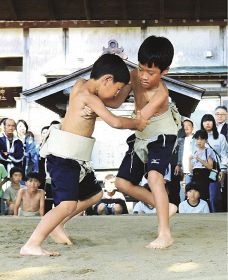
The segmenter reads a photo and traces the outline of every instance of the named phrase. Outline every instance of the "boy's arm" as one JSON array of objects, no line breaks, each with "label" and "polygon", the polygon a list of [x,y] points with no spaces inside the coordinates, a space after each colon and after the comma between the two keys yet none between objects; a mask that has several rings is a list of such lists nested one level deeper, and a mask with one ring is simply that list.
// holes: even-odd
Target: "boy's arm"
[{"label": "boy's arm", "polygon": [[117,109],[115,108],[119,108],[121,104],[125,101],[132,89],[132,88],[131,84],[128,84],[122,88],[118,93],[118,94],[111,99],[110,99],[106,101],[106,106],[112,108]]},{"label": "boy's arm", "polygon": [[88,96],[86,102],[86,106],[88,106],[102,119],[113,128],[124,129],[129,129],[142,131],[146,126],[147,125],[147,121],[142,118],[141,117],[140,112],[137,112],[137,115],[135,119],[117,116],[112,113],[108,110],[100,99],[96,96],[90,95],[92,96]]},{"label": "boy's arm", "polygon": [[149,120],[158,110],[166,101],[168,97],[168,93],[164,92],[159,92],[157,89],[157,92],[151,97],[149,101],[141,110],[141,114],[144,119]]},{"label": "boy's arm", "polygon": [[20,191],[19,189],[17,196],[14,207],[14,215],[17,216],[18,216],[18,210],[20,206],[22,199],[22,190],[23,192],[22,188]]},{"label": "boy's arm", "polygon": [[41,193],[40,202],[40,206],[39,210],[40,216],[44,216],[45,208],[45,193],[43,190]]}]

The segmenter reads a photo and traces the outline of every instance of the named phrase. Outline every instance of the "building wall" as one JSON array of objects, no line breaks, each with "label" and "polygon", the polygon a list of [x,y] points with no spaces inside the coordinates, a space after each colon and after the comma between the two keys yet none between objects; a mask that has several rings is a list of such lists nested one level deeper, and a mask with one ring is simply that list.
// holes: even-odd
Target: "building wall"
[{"label": "building wall", "polygon": [[[178,27],[149,27],[145,29],[137,28],[121,28],[117,27],[109,28],[71,28],[67,31],[60,28],[52,28],[48,29],[32,28],[27,31],[22,29],[0,29],[0,34],[1,38],[4,43],[0,44],[0,56],[23,56],[24,62],[24,66],[23,73],[2,73],[0,71],[0,88],[6,85],[6,74],[10,75],[7,83],[13,83],[26,89],[34,87],[46,82],[45,74],[55,73],[56,74],[67,74],[75,70],[92,64],[103,52],[103,47],[108,47],[108,40],[115,39],[119,43],[119,47],[123,47],[130,61],[137,63],[137,51],[140,44],[146,37],[153,34],[166,37],[170,39],[174,45],[175,50],[175,54],[172,67],[189,66],[223,66],[227,64],[227,47],[226,43],[227,35],[227,27],[211,26],[193,27],[195,26],[182,26]],[[37,135],[41,127],[48,124],[51,120],[59,118],[57,115],[36,104],[27,104],[17,101],[17,109],[0,109],[0,116],[10,116],[16,119],[23,118],[30,123],[31,128]],[[209,50],[213,56],[207,59],[206,54]],[[41,119],[41,115],[49,116]],[[17,76],[17,79],[13,75]]]}]

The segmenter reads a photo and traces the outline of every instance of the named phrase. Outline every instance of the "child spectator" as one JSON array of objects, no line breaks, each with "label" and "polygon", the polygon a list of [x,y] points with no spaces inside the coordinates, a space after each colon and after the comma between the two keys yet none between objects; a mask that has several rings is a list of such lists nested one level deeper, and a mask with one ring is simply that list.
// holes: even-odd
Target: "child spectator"
[{"label": "child spectator", "polygon": [[179,213],[210,213],[209,208],[207,202],[201,199],[200,198],[200,190],[198,183],[192,181],[186,185],[186,192],[187,200],[184,201],[179,204]]},{"label": "child spectator", "polygon": [[192,171],[193,177],[192,181],[197,181],[199,184],[200,192],[202,199],[207,200],[209,199],[209,176],[210,172],[213,167],[213,161],[215,156],[213,150],[210,148],[206,148],[206,144],[208,137],[207,133],[203,130],[199,130],[193,135],[194,139],[196,139],[196,149],[190,157],[190,164],[189,162],[190,171]]},{"label": "child spectator", "polygon": [[[37,216],[43,216],[44,214],[44,209],[45,193],[43,190],[39,189],[41,182],[41,180],[39,174],[35,172],[32,172],[27,175],[27,178],[25,184],[25,188],[19,190],[17,196],[14,209],[14,215],[16,215],[28,217]],[[20,206],[20,211],[19,209]]]},{"label": "child spectator", "polygon": [[126,201],[124,196],[122,193],[118,192],[116,187],[115,186],[115,176],[111,174],[110,174],[106,176],[104,181],[105,191],[101,200],[95,207],[95,210],[97,207],[97,214],[100,215],[111,215],[126,214],[128,213],[126,205]]},{"label": "child spectator", "polygon": [[[147,214],[151,214],[156,213],[156,208],[153,206],[142,201],[140,201],[136,203],[133,209],[133,214],[140,214],[144,213]],[[175,204],[171,203],[169,203],[169,217],[172,217],[177,211],[177,206]],[[141,187],[144,188],[149,191],[151,191],[149,186],[148,183],[145,184]],[[166,175],[166,176],[169,175],[169,171]],[[165,180],[165,177],[164,178]]]},{"label": "child spectator", "polygon": [[16,200],[17,194],[20,188],[22,188],[22,185],[20,185],[20,181],[22,180],[23,173],[22,169],[21,169],[17,167],[13,167],[10,171],[10,177],[11,185],[8,187],[6,189],[3,196],[4,200],[6,200],[7,210],[8,215],[13,215],[14,213],[15,202]]}]

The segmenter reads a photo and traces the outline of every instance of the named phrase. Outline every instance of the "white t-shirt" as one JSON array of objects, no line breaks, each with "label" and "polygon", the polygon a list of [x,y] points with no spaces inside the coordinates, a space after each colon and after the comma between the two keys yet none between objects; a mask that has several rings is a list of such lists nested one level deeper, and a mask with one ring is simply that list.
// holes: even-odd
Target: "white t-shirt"
[{"label": "white t-shirt", "polygon": [[[206,148],[202,150],[197,149],[193,155],[194,156],[197,154],[200,159],[204,161],[208,161],[208,158],[211,158],[213,160],[215,159],[215,155],[213,150],[210,148]],[[192,165],[193,169],[198,168],[207,168],[199,161],[198,161],[194,158],[192,160]]]},{"label": "white t-shirt", "polygon": [[188,200],[186,200],[180,203],[179,206],[179,213],[210,213],[210,211],[207,202],[201,199],[200,199],[199,203],[195,206],[193,206],[189,204]]},{"label": "white t-shirt", "polygon": [[149,207],[145,204],[142,202],[140,201],[136,203],[133,209],[133,213],[136,212],[140,214],[141,213],[149,214],[156,213],[156,208],[153,208]]},{"label": "white t-shirt", "polygon": [[192,141],[193,135],[189,135],[191,136],[186,136],[184,141],[183,156],[182,161],[182,165],[183,173],[188,174],[190,173],[189,166],[189,159],[192,153]]}]

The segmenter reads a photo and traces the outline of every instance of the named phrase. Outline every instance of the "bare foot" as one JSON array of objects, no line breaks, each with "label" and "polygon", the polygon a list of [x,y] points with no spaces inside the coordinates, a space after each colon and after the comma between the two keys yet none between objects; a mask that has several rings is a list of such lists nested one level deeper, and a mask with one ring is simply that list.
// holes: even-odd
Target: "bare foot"
[{"label": "bare foot", "polygon": [[69,239],[64,230],[64,226],[60,225],[58,226],[50,233],[50,237],[57,243],[59,244],[63,244],[72,245],[73,244],[71,240]]},{"label": "bare foot", "polygon": [[169,218],[170,218],[176,214],[177,210],[177,206],[175,204],[169,203]]},{"label": "bare foot", "polygon": [[26,245],[22,247],[20,251],[20,255],[25,256],[60,256],[60,253],[58,252],[51,252],[43,249],[39,246],[26,246]]},{"label": "bare foot", "polygon": [[173,238],[169,235],[161,235],[156,238],[158,239],[156,239],[147,245],[146,248],[153,249],[163,249],[168,247],[172,245],[173,241]]}]

